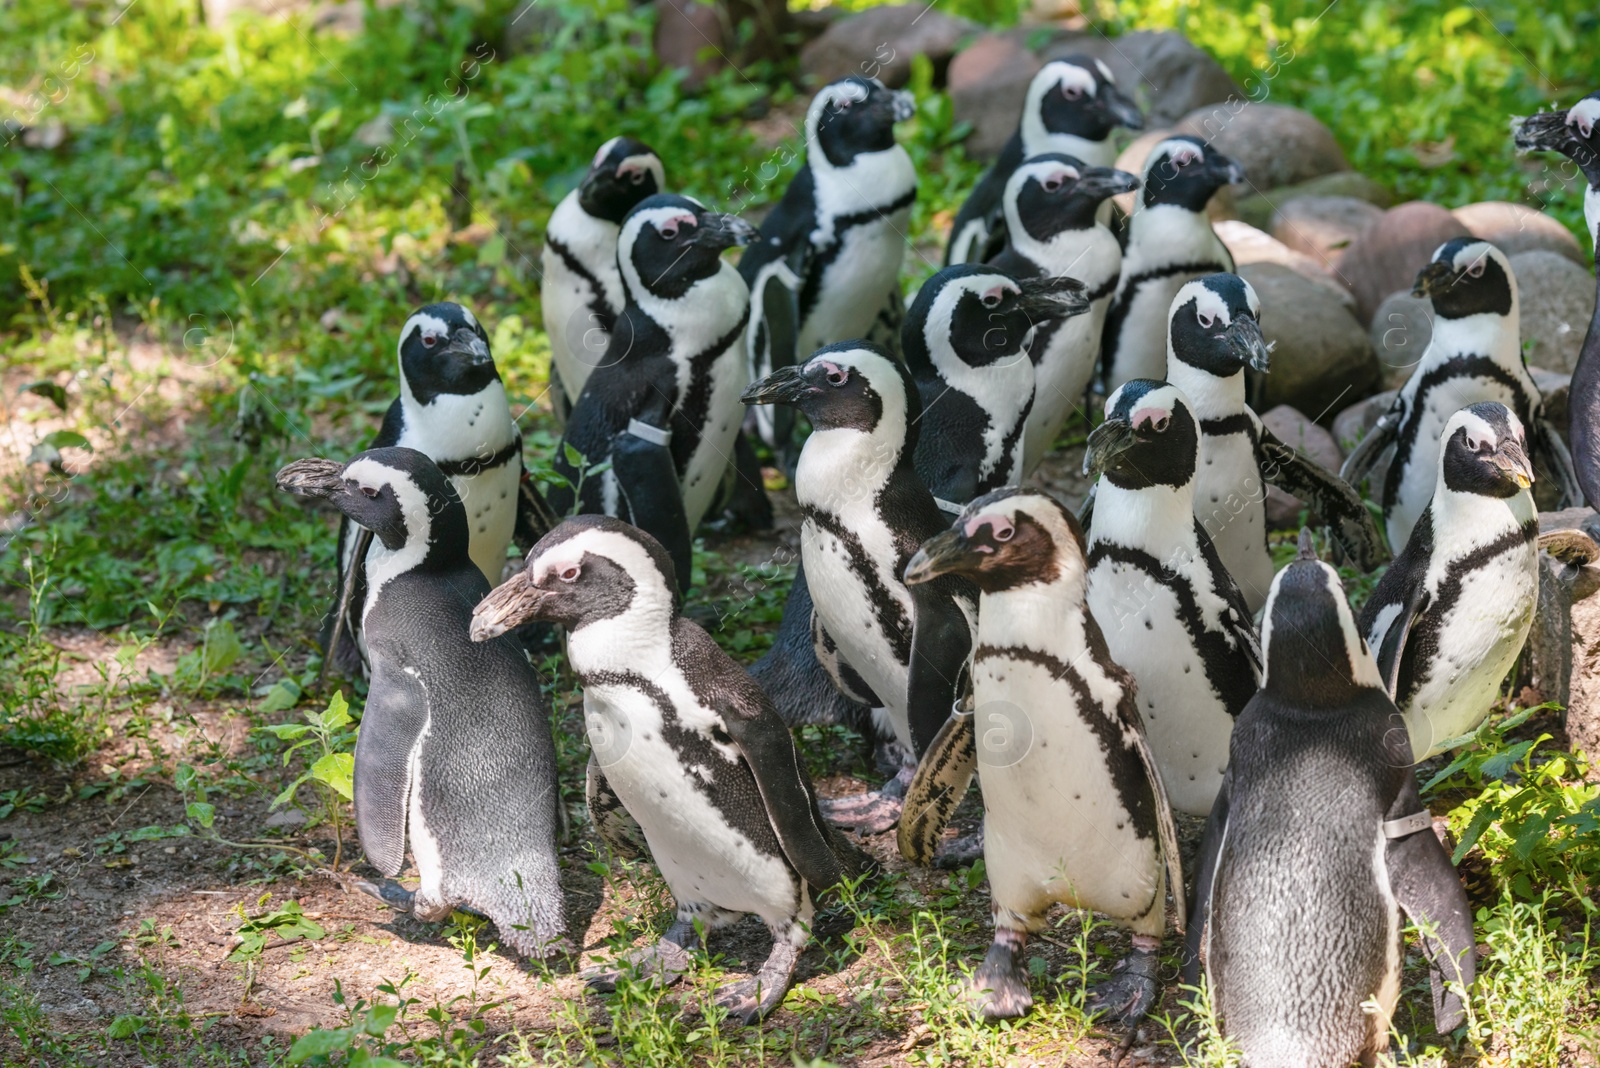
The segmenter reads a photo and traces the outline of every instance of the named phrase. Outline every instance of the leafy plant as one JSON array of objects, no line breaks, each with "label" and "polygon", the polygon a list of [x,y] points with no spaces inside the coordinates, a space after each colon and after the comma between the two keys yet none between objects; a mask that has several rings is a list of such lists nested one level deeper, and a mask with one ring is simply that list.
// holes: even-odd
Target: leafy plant
[{"label": "leafy plant", "polygon": [[270,725],[256,729],[293,743],[283,754],[282,762],[285,767],[297,750],[314,745],[318,751],[306,771],[290,782],[272,802],[271,809],[294,802],[299,788],[310,781],[320,788],[319,809],[333,825],[336,842],[334,869],[339,869],[342,856],[343,804],[353,798],[353,749],[359,729],[350,727],[353,721],[342,691],[334,693],[323,713],[305,713],[306,723]]},{"label": "leafy plant", "polygon": [[35,813],[42,812],[46,806],[47,800],[43,795],[35,794],[27,786],[0,792],[0,819],[6,819],[18,810]]},{"label": "leafy plant", "polygon": [[[280,944],[291,944],[304,940],[319,941],[327,936],[326,929],[305,915],[298,902],[291,900],[278,908],[248,916],[240,905],[237,910],[241,923],[236,932],[242,940],[227,958],[230,962],[243,962],[259,957],[275,937]],[[257,904],[263,907],[271,895],[266,893]]]},{"label": "leafy plant", "polygon": [[1562,1050],[1573,1036],[1570,1020],[1587,1016],[1594,1006],[1594,982],[1600,963],[1592,953],[1590,923],[1585,922],[1572,938],[1564,940],[1548,896],[1533,902],[1517,900],[1508,894],[1491,910],[1479,910],[1477,921],[1489,953],[1475,983],[1468,1028],[1473,1045],[1509,1068],[1553,1068],[1565,1062]]}]

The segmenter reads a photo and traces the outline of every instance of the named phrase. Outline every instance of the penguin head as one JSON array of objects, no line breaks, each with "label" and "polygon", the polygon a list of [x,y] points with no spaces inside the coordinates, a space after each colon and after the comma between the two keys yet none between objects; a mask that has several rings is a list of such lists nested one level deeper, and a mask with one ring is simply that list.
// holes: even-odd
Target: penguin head
[{"label": "penguin head", "polygon": [[1243,167],[1195,136],[1180,135],[1166,139],[1155,146],[1146,161],[1142,180],[1144,189],[1143,202],[1144,206],[1173,205],[1200,213],[1214,194],[1224,186],[1245,181],[1246,177]]},{"label": "penguin head", "polygon": [[1504,253],[1488,242],[1471,237],[1453,239],[1440,246],[1430,263],[1419,272],[1413,290],[1413,296],[1430,298],[1435,316],[1448,319],[1457,319],[1480,314],[1490,314],[1502,317],[1509,315],[1516,305],[1516,285],[1513,271]]},{"label": "penguin head", "polygon": [[629,212],[641,201],[664,190],[664,167],[657,154],[642,142],[626,137],[615,137],[605,143],[597,152],[578,190],[579,205],[590,215],[620,225]]},{"label": "penguin head", "polygon": [[942,269],[920,287],[901,332],[906,361],[914,372],[943,368],[954,359],[974,368],[1027,361],[1034,328],[1041,323],[1085,313],[1090,308],[1082,283],[1069,277],[1018,279],[994,267],[963,263]]},{"label": "penguin head", "polygon": [[411,315],[401,330],[398,347],[403,393],[408,391],[418,404],[428,405],[440,394],[470,395],[478,393],[499,378],[485,331],[469,309],[452,301],[426,305]]},{"label": "penguin head", "polygon": [[1119,126],[1137,130],[1143,128],[1143,117],[1137,105],[1117,88],[1110,68],[1100,60],[1082,55],[1072,55],[1048,62],[1034,77],[1029,85],[1020,129],[1025,149],[1045,143],[1050,135],[1068,135],[1095,142],[1102,142]]},{"label": "penguin head", "polygon": [[276,485],[288,493],[325,499],[354,523],[370,531],[393,553],[411,547],[422,564],[446,565],[467,559],[469,540],[466,512],[452,484],[428,456],[410,448],[388,447],[365,451],[346,463],[318,458],[299,459],[277,471]]},{"label": "penguin head", "polygon": [[1168,334],[1168,359],[1205,371],[1220,378],[1230,378],[1248,366],[1260,372],[1268,372],[1271,346],[1263,339],[1260,323],[1260,301],[1253,287],[1238,275],[1218,272],[1187,283],[1177,293],[1170,308]]},{"label": "penguin head", "polygon": [[813,99],[806,116],[807,145],[820,151],[828,165],[845,168],[860,154],[880,152],[895,147],[894,125],[915,115],[915,100],[909,92],[890,90],[876,78],[850,76],[826,85]]},{"label": "penguin head", "polygon": [[1197,422],[1183,393],[1172,384],[1148,379],[1135,379],[1123,384],[1105,401],[1105,419],[1089,436],[1082,472],[1090,477],[1103,478],[1118,488],[1136,490],[1157,486],[1181,487],[1189,484],[1195,474],[1199,442]]},{"label": "penguin head", "polygon": [[492,591],[476,606],[470,632],[474,642],[490,639],[530,621],[552,622],[573,630],[632,612],[667,625],[682,610],[673,564],[666,550],[649,534],[617,518],[601,515],[583,515],[569,518],[545,535],[532,549],[525,568]]},{"label": "penguin head", "polygon": [[982,592],[991,593],[1034,585],[1051,585],[1065,578],[1081,578],[1085,575],[1084,534],[1076,519],[1053,497],[1032,489],[1006,487],[970,501],[952,527],[927,540],[906,566],[905,579],[908,584],[927,582],[943,574],[958,573],[969,577]]},{"label": "penguin head", "polygon": [[834,343],[819,350],[803,364],[780,367],[745,389],[740,399],[746,404],[787,404],[801,409],[818,432],[843,429],[872,434],[884,423],[897,420],[905,424],[905,442],[900,455],[911,456],[916,445],[916,425],[921,413],[920,396],[908,367],[871,342],[858,340]]},{"label": "penguin head", "polygon": [[645,293],[668,300],[680,298],[696,283],[719,273],[721,253],[729,248],[750,244],[758,234],[754,227],[734,215],[709,211],[695,199],[673,194],[655,194],[638,203],[624,220],[619,238],[619,265],[631,294]]},{"label": "penguin head", "polygon": [[1298,557],[1274,577],[1264,610],[1261,637],[1264,666],[1263,689],[1296,707],[1343,705],[1358,688],[1386,691],[1370,649],[1360,633],[1335,568],[1318,559],[1308,530],[1302,529]]},{"label": "penguin head", "polygon": [[1515,126],[1515,144],[1518,149],[1526,151],[1556,151],[1572,160],[1583,172],[1591,188],[1600,190],[1600,91],[1594,91],[1568,109],[1552,111],[1521,119]]},{"label": "penguin head", "polygon": [[1439,474],[1444,486],[1451,491],[1505,499],[1527,491],[1534,481],[1534,471],[1528,452],[1524,427],[1516,415],[1505,405],[1495,402],[1480,402],[1461,409],[1451,416],[1443,431]]},{"label": "penguin head", "polygon": [[1112,196],[1136,190],[1140,182],[1135,176],[1113,168],[1089,166],[1071,156],[1058,153],[1047,153],[1028,158],[1008,179],[1004,199],[1004,207],[1009,227],[1041,242],[1047,242],[1061,232],[1087,229],[1095,224],[1096,212],[1101,202]]}]

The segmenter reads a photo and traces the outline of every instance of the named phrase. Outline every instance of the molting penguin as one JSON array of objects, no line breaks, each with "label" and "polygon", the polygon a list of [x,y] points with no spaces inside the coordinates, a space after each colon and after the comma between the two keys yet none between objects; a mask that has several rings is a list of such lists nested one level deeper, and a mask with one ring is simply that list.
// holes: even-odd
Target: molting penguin
[{"label": "molting penguin", "polygon": [[[906,563],[926,539],[946,528],[946,519],[913,468],[921,401],[906,365],[867,342],[848,342],[822,348],[803,365],[780,368],[745,391],[745,403],[794,405],[814,426],[802,449],[794,482],[802,513],[802,563],[814,606],[813,627],[816,655],[841,690],[871,706],[878,732],[891,735],[912,758],[920,758],[943,726],[964,686],[962,677],[970,648],[975,595],[968,581],[951,575],[908,589],[903,579]],[[831,819],[871,831],[887,830],[900,817],[899,795],[911,778],[908,766],[887,790],[828,807]]]},{"label": "molting penguin", "polygon": [[1003,248],[1009,227],[1016,224],[1004,214],[1005,191],[1016,169],[1028,158],[1050,153],[1064,154],[1091,166],[1110,167],[1118,154],[1110,134],[1119,126],[1137,130],[1144,126],[1139,107],[1116,87],[1111,70],[1100,60],[1076,54],[1049,62],[1034,76],[1028,88],[1018,129],[1000,152],[1000,156],[963,203],[954,222],[945,257],[946,264],[985,261]]},{"label": "molting penguin", "polygon": [[993,489],[1020,482],[1024,474],[1023,439],[1035,392],[1035,372],[1031,354],[1039,327],[1089,310],[1079,282],[1071,277],[1036,277],[1020,281],[993,267],[963,264],[943,269],[922,285],[906,319],[901,346],[921,396],[921,417],[914,460],[917,474],[944,510],[956,514],[966,502]]},{"label": "molting penguin", "polygon": [[1195,137],[1175,136],[1157,144],[1146,161],[1138,206],[1128,221],[1121,276],[1106,319],[1102,340],[1102,379],[1107,392],[1134,378],[1158,378],[1162,373],[1166,348],[1166,318],[1176,294],[1187,282],[1207,274],[1233,271],[1233,258],[1213,230],[1205,206],[1221,187],[1246,180],[1242,167]]},{"label": "molting penguin", "polygon": [[599,148],[581,184],[557,205],[547,226],[542,258],[541,305],[551,352],[550,384],[553,410],[563,421],[578,398],[592,368],[606,356],[611,332],[625,304],[622,278],[616,257],[621,222],[641,200],[664,191],[664,169],[658,156],[645,144],[627,137],[615,137]]},{"label": "molting penguin", "polygon": [[1518,287],[1508,260],[1496,246],[1473,238],[1457,238],[1442,245],[1418,275],[1413,294],[1431,299],[1435,319],[1430,344],[1391,407],[1346,460],[1340,475],[1357,486],[1391,443],[1395,448],[1383,480],[1383,510],[1390,547],[1404,546],[1433,494],[1437,479],[1439,449],[1446,423],[1461,408],[1485,400],[1507,405],[1532,435],[1535,451],[1541,454],[1568,502],[1582,500],[1570,456],[1559,436],[1543,415],[1543,398],[1527,370],[1521,349]]},{"label": "molting penguin", "polygon": [[1195,509],[1223,562],[1239,586],[1252,615],[1265,603],[1274,571],[1266,536],[1266,486],[1269,482],[1302,499],[1332,528],[1340,545],[1365,570],[1373,570],[1383,560],[1382,541],[1363,501],[1349,486],[1275,437],[1246,402],[1245,367],[1267,372],[1270,352],[1260,333],[1260,301],[1250,284],[1234,274],[1214,274],[1186,284],[1174,299],[1169,316],[1166,378],[1186,396],[1200,425],[1200,457],[1195,486]]},{"label": "molting penguin", "polygon": [[[715,1001],[750,1024],[769,1013],[785,996],[814,917],[813,895],[859,873],[859,858],[839,849],[820,817],[814,791],[789,732],[757,685],[700,627],[683,617],[671,559],[650,536],[612,517],[586,516],[566,521],[534,547],[529,566],[479,605],[472,624],[473,639],[490,638],[532,618],[567,627],[569,660],[583,687],[585,719],[592,747],[591,776],[598,774],[642,829],[649,851],[676,901],[677,920],[656,946],[632,955],[631,966],[673,981],[683,974],[698,925],[711,930],[752,912],[767,923],[775,943],[755,978],[719,989]],[[591,971],[590,986],[610,990],[621,970]]]},{"label": "molting penguin", "polygon": [[[445,301],[420,308],[403,324],[397,349],[401,393],[388,409],[371,448],[404,447],[423,452],[445,473],[467,510],[471,558],[491,585],[499,583],[511,541],[530,547],[549,527],[550,511],[524,476],[520,437],[482,325],[465,306]],[[360,616],[366,599],[364,570],[355,564],[357,552],[365,553],[372,536],[347,519],[341,522],[338,546],[340,596],[324,620],[321,640],[327,665],[352,674],[364,669]]]},{"label": "molting penguin", "polygon": [[1055,499],[1038,493],[1009,487],[969,503],[952,528],[926,542],[907,568],[907,582],[917,583],[942,574],[964,574],[981,589],[972,673],[975,742],[968,750],[983,767],[984,851],[996,929],[992,947],[971,982],[981,1013],[989,1019],[1023,1015],[1032,1004],[1023,949],[1056,902],[1101,913],[1133,930],[1134,951],[1089,1007],[1110,1009],[1126,1026],[1134,1026],[1155,1000],[1168,888],[1173,892],[1179,931],[1183,929],[1183,892],[1175,826],[1157,766],[1144,734],[1132,678],[1111,659],[1107,644],[1085,604],[1087,568],[1079,524]]},{"label": "molting penguin", "polygon": [[[576,495],[579,511],[617,516],[651,533],[671,553],[680,581],[689,581],[691,535],[712,503],[732,462],[741,415],[738,398],[749,379],[743,337],[749,311],[749,294],[735,267],[721,261],[720,252],[753,239],[755,229],[735,216],[711,212],[689,197],[658,195],[642,201],[624,221],[619,242],[619,261],[627,302],[611,338],[605,361],[595,368],[571,416],[554,463],[571,485],[550,493],[550,504],[559,515],[570,511]],[[567,462],[568,446],[583,458],[584,471]],[[590,477],[585,472],[609,459],[612,468]]]},{"label": "molting penguin", "polygon": [[[1570,109],[1536,115],[1521,121],[1514,136],[1518,149],[1560,152],[1578,166],[1587,181],[1584,199],[1585,222],[1593,247],[1600,244],[1600,90],[1589,94]],[[1576,476],[1590,506],[1600,505],[1600,299],[1598,299],[1571,381],[1569,400],[1570,425],[1569,430]],[[1600,268],[1597,268],[1597,289],[1600,289]]]},{"label": "molting penguin", "polygon": [[1445,426],[1433,498],[1361,613],[1361,631],[1375,651],[1383,681],[1405,717],[1418,762],[1446,749],[1446,743],[1470,732],[1487,716],[1528,635],[1536,606],[1539,582],[1538,513],[1529,489],[1534,477],[1520,420],[1502,403],[1482,402],[1456,412]]},{"label": "molting penguin", "polygon": [[1084,472],[1097,477],[1088,524],[1088,604],[1115,662],[1127,669],[1137,682],[1139,709],[1174,810],[1206,815],[1221,783],[1234,719],[1255,691],[1261,667],[1252,614],[1194,513],[1193,498],[1199,443],[1199,425],[1181,391],[1167,383],[1136,379],[1118,388],[1106,401],[1104,422],[1089,435]]},{"label": "molting penguin", "polygon": [[[871,338],[893,348],[899,342],[901,307],[899,272],[905,251],[910,210],[916,194],[916,173],[909,154],[894,140],[894,125],[916,113],[910,93],[887,90],[879,80],[850,76],[825,86],[812,100],[805,120],[805,165],[790,182],[781,201],[762,222],[759,239],[742,256],[739,268],[751,291],[753,310],[747,340],[752,379],[760,378],[827,344],[851,338]],[[760,408],[753,413],[762,439],[776,448],[787,449],[792,432],[792,416]]]},{"label": "molting penguin", "polygon": [[1404,726],[1358,633],[1334,568],[1318,562],[1303,531],[1300,556],[1274,579],[1263,628],[1266,670],[1262,689],[1241,712],[1233,735],[1229,770],[1203,839],[1184,981],[1194,984],[1202,957],[1222,1030],[1252,1068],[1343,1068],[1355,1062],[1370,1066],[1388,1043],[1389,1019],[1402,988],[1402,913],[1433,935],[1422,940],[1432,967],[1436,1027],[1446,1034],[1463,1020],[1462,994],[1474,979],[1474,933],[1466,895],[1420,801]]},{"label": "molting penguin", "polygon": [[422,883],[414,894],[393,883],[358,885],[387,904],[430,921],[443,920],[458,906],[477,910],[496,922],[502,942],[534,958],[561,950],[565,922],[555,849],[560,822],[556,759],[539,679],[522,650],[509,637],[478,645],[468,639],[473,608],[491,587],[470,556],[467,512],[447,476],[421,451],[393,447],[370,450],[344,464],[322,459],[299,460],[278,471],[277,484],[287,492],[324,498],[377,539],[365,559],[366,591],[361,613],[372,677],[354,756],[354,809],[359,836],[368,861],[387,878],[399,874],[408,840]]},{"label": "molting penguin", "polygon": [[1023,475],[1030,473],[1053,444],[1070,410],[1081,403],[1098,361],[1105,316],[1120,275],[1122,252],[1114,233],[1096,221],[1096,210],[1109,197],[1139,188],[1135,176],[1106,167],[1091,167],[1068,155],[1046,154],[1029,158],[1010,176],[1005,188],[1006,247],[990,264],[1019,279],[1069,277],[1082,281],[1090,310],[1083,315],[1041,324],[1030,352],[1035,369],[1035,394],[1024,437]]}]

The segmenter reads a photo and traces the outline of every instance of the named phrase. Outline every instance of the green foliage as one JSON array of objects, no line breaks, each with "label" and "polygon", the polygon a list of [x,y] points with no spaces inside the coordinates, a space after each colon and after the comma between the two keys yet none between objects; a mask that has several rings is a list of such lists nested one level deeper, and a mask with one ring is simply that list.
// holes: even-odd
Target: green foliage
[{"label": "green foliage", "polygon": [[256,730],[293,743],[282,753],[282,765],[287,766],[295,753],[305,747],[314,746],[314,757],[305,771],[289,783],[273,800],[271,809],[295,802],[300,787],[310,781],[320,788],[319,801],[311,813],[332,823],[336,839],[335,870],[339,867],[342,854],[342,835],[344,823],[344,804],[353,798],[354,747],[359,729],[354,726],[342,691],[336,691],[323,712],[305,712],[305,724],[267,725]]},{"label": "green foliage", "polygon": [[[291,900],[278,908],[248,916],[240,906],[238,910],[241,922],[236,932],[242,941],[226,958],[231,962],[243,962],[259,957],[273,939],[279,944],[290,944],[304,940],[319,941],[327,936],[327,931],[318,923],[306,916],[298,902]],[[271,894],[262,896],[260,904],[265,904]]]},{"label": "green foliage", "polygon": [[[1571,938],[1564,939],[1551,910],[1552,901],[1547,897],[1535,902],[1519,901],[1507,894],[1492,911],[1480,909],[1476,919],[1489,955],[1480,969],[1469,1006],[1469,1038],[1478,1049],[1505,1059],[1491,1061],[1512,1068],[1551,1068],[1566,1063],[1562,1050],[1575,1042],[1571,1019],[1589,1017],[1595,1006],[1595,980],[1600,977],[1600,961],[1592,952],[1590,923],[1585,922]],[[1593,1051],[1595,1036],[1591,1032],[1586,1041]]]}]

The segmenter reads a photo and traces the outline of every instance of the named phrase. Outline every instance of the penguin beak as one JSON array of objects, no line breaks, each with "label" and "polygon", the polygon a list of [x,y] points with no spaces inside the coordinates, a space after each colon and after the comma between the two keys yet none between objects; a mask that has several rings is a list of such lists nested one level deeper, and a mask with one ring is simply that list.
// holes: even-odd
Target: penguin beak
[{"label": "penguin beak", "polygon": [[1270,355],[1271,347],[1264,339],[1259,322],[1254,317],[1241,314],[1233,320],[1222,334],[1230,351],[1244,363],[1259,372],[1266,373],[1270,370]]},{"label": "penguin beak", "polygon": [[319,458],[305,458],[286,465],[276,473],[276,483],[280,490],[296,495],[329,499],[343,489],[343,465],[335,461]]},{"label": "penguin beak", "polygon": [[466,327],[459,327],[454,331],[444,352],[460,356],[470,365],[476,366],[492,362],[492,357],[487,343],[472,330]]},{"label": "penguin beak", "polygon": [[1024,279],[1018,282],[1020,293],[1017,304],[1018,309],[1034,323],[1044,320],[1063,319],[1086,313],[1090,306],[1083,282],[1068,276],[1059,276],[1052,278]]},{"label": "penguin beak", "polygon": [[1491,462],[1514,482],[1521,489],[1526,489],[1534,483],[1534,474],[1531,461],[1521,443],[1513,438],[1508,437],[1500,443],[1491,458]]},{"label": "penguin beak", "polygon": [[1307,527],[1300,527],[1298,538],[1296,562],[1302,562],[1308,561],[1315,562],[1320,559],[1316,549],[1311,530]]},{"label": "penguin beak", "polygon": [[1416,297],[1430,297],[1449,290],[1456,281],[1457,273],[1453,265],[1444,261],[1431,261],[1418,274],[1411,294]]},{"label": "penguin beak", "polygon": [[1132,130],[1141,130],[1144,126],[1144,118],[1136,103],[1114,86],[1108,84],[1101,87],[1096,99],[1102,109],[1114,123]]},{"label": "penguin beak", "polygon": [[1091,167],[1084,170],[1074,189],[1074,194],[1088,198],[1098,203],[1113,196],[1137,190],[1140,186],[1140,180],[1132,174],[1109,167]]},{"label": "penguin beak", "polygon": [[764,404],[781,404],[796,405],[816,389],[805,379],[800,366],[787,365],[775,369],[764,378],[748,386],[739,397],[745,405]]},{"label": "penguin beak", "polygon": [[1553,111],[1530,116],[1517,123],[1514,133],[1515,147],[1522,151],[1554,151],[1563,154],[1578,164],[1592,185],[1600,184],[1600,155],[1581,137],[1581,133],[1567,122],[1569,111]]},{"label": "penguin beak", "polygon": [[1247,179],[1243,166],[1228,157],[1207,147],[1206,154],[1208,170],[1218,181],[1220,185],[1229,185],[1242,183]]},{"label": "penguin beak", "polygon": [[749,245],[757,239],[758,230],[734,214],[706,212],[700,216],[698,230],[692,242],[696,246],[720,251],[739,246]]},{"label": "penguin beak", "polygon": [[1116,465],[1121,456],[1138,442],[1137,436],[1131,423],[1119,418],[1108,418],[1089,434],[1082,470],[1085,476],[1097,479],[1107,470]]},{"label": "penguin beak", "polygon": [[890,101],[892,121],[896,123],[907,121],[914,117],[916,110],[915,96],[909,91],[901,90],[892,92]]},{"label": "penguin beak", "polygon": [[529,572],[525,569],[490,592],[475,608],[471,621],[470,636],[473,641],[479,642],[495,638],[528,621],[541,618],[541,611],[547,595],[535,585]]},{"label": "penguin beak", "polygon": [[974,548],[959,525],[934,536],[924,542],[908,563],[903,579],[909,584],[925,583],[941,575],[978,570],[987,556]]}]

